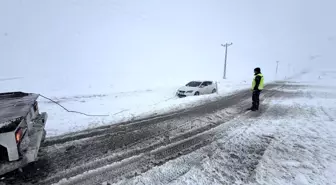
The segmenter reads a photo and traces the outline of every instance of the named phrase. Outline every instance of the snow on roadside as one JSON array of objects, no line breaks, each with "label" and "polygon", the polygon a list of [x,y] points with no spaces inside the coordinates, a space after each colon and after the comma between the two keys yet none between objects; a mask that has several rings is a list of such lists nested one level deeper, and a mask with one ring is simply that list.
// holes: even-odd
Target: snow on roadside
[{"label": "snow on roadside", "polygon": [[220,80],[218,84],[219,94],[214,94],[195,97],[190,97],[179,99],[174,95],[179,86],[173,86],[153,88],[144,88],[143,90],[123,91],[118,91],[109,87],[103,87],[88,85],[81,83],[76,91],[76,83],[73,87],[69,86],[64,87],[46,83],[45,87],[37,86],[30,86],[31,83],[27,84],[25,78],[14,79],[0,82],[0,91],[4,92],[9,91],[24,91],[40,93],[53,99],[68,109],[94,115],[108,115],[106,116],[98,116],[88,117],[84,115],[71,113],[67,112],[57,105],[43,98],[39,98],[39,106],[41,111],[48,113],[48,121],[46,126],[47,132],[47,137],[57,136],[63,134],[115,123],[131,120],[153,115],[162,114],[172,111],[180,110],[197,105],[205,101],[213,100],[216,98],[227,95],[241,89],[249,87],[251,81],[238,81]]},{"label": "snow on roadside", "polygon": [[[203,148],[154,168],[136,177],[118,182],[117,185],[136,184],[190,184],[194,185],[201,184],[294,184],[298,185],[311,184],[336,184],[336,160],[336,105],[336,90],[329,88],[323,89],[328,93],[321,97],[322,89],[298,85],[293,87],[297,91],[303,91],[310,92],[309,96],[286,97],[286,95],[268,99],[265,112],[257,117],[247,116],[243,119],[239,119],[228,123],[233,125],[232,129],[228,130],[228,136],[222,138]],[[333,74],[329,74],[329,79],[327,74],[323,82],[317,83],[321,85],[332,85]],[[319,82],[319,78],[312,78],[310,73],[308,81]]]},{"label": "snow on roadside", "polygon": [[49,113],[49,118],[47,126],[48,137],[95,127],[146,117],[146,116],[162,114],[172,111],[181,110],[219,97],[220,96],[224,96],[243,88],[246,88],[250,85],[246,83],[240,84],[233,84],[221,83],[219,86],[219,94],[214,94],[195,97],[178,98],[174,95],[178,87],[172,87],[162,88],[145,91],[136,91],[127,93],[107,94],[105,96],[101,96],[89,98],[78,98],[75,100],[62,101],[61,104],[69,109],[87,113],[90,114],[109,115],[105,117],[88,117],[78,114],[69,113],[61,109],[55,104],[45,102],[40,104],[40,109]]}]

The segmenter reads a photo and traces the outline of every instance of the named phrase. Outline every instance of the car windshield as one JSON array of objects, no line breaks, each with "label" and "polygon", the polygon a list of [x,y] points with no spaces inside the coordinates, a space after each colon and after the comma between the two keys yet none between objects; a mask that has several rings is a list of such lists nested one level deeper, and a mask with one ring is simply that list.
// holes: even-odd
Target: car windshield
[{"label": "car windshield", "polygon": [[201,82],[192,81],[187,84],[185,85],[191,87],[196,87],[200,86]]}]

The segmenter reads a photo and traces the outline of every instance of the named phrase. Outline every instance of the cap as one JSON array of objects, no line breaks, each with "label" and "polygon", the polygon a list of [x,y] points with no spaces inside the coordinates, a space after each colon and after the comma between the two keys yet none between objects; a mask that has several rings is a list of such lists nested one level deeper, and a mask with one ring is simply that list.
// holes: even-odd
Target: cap
[{"label": "cap", "polygon": [[258,67],[253,70],[256,72],[261,72],[261,69]]}]

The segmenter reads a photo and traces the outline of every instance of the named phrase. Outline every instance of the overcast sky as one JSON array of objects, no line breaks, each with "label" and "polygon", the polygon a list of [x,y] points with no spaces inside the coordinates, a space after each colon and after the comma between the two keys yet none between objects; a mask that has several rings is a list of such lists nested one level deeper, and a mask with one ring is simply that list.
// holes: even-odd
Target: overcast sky
[{"label": "overcast sky", "polygon": [[316,60],[319,65],[335,64],[336,38],[336,0],[281,0],[210,0],[206,1],[194,0],[172,0],[168,1],[152,0],[10,0],[0,0],[0,78],[17,77],[50,79],[51,83],[80,84],[110,83],[117,86],[128,85],[147,86],[148,84],[183,83],[187,80],[196,79],[220,79],[223,74],[224,49],[221,44],[227,42],[233,42],[228,51],[228,79],[243,78],[253,75],[253,67],[261,67],[266,77],[273,78],[275,70],[275,61],[280,60],[280,71],[285,74],[289,63],[298,70],[311,64],[310,56],[320,55]]}]

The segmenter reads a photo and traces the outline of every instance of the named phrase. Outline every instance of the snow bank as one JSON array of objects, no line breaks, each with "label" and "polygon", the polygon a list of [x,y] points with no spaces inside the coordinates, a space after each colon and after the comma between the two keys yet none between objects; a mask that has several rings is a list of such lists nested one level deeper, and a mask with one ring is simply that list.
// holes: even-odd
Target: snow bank
[{"label": "snow bank", "polygon": [[222,82],[219,85],[219,93],[217,94],[206,95],[197,97],[189,97],[180,99],[175,96],[178,86],[173,87],[150,89],[143,91],[138,91],[114,93],[95,96],[83,97],[62,97],[58,99],[61,104],[69,109],[87,113],[90,114],[109,115],[105,117],[87,117],[82,115],[69,113],[61,109],[55,104],[45,101],[41,99],[40,109],[49,113],[49,118],[47,126],[48,137],[70,132],[111,124],[134,119],[138,119],[146,116],[162,114],[172,111],[181,110],[215,98],[219,96],[224,96],[243,88],[247,88],[249,84],[244,83],[240,84],[233,84]]},{"label": "snow bank", "polygon": [[43,98],[39,98],[39,106],[41,111],[46,111],[49,115],[46,127],[47,131],[47,137],[55,136],[62,134],[119,122],[142,118],[148,116],[166,113],[171,111],[181,110],[187,107],[195,106],[200,103],[233,93],[237,90],[244,88],[248,88],[250,84],[250,80],[233,81],[225,80],[218,80],[218,94],[214,94],[195,97],[189,97],[180,99],[175,96],[176,90],[182,85],[178,84],[172,86],[160,87],[152,87],[143,85],[143,89],[138,89],[134,90],[125,88],[121,90],[111,86],[100,83],[90,83],[90,81],[73,84],[73,86],[67,85],[47,83],[51,79],[34,79],[44,85],[32,85],[33,79],[25,78],[13,78],[0,81],[0,91],[4,92],[9,91],[22,91],[39,93],[49,97],[64,106],[68,109],[85,113],[92,115],[107,115],[105,116],[95,116],[89,117],[84,115],[71,113],[67,112],[57,105]]}]

